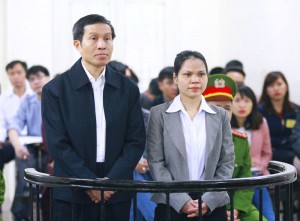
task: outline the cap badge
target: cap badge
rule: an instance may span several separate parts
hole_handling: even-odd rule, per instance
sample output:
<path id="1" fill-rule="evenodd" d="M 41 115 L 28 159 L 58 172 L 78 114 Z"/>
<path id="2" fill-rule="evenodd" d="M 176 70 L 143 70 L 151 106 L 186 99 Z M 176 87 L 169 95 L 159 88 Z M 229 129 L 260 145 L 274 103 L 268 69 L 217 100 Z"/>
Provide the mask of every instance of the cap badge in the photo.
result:
<path id="1" fill-rule="evenodd" d="M 224 88 L 225 86 L 225 80 L 221 78 L 222 79 L 216 79 L 215 82 L 215 87 L 218 88 Z"/>

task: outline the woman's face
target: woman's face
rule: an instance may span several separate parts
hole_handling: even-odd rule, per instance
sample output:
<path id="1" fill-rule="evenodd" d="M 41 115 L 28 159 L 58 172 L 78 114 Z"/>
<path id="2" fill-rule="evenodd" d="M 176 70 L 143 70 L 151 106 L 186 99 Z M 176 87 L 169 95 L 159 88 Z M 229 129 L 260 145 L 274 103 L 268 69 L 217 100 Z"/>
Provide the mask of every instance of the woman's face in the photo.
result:
<path id="1" fill-rule="evenodd" d="M 239 94 L 241 93 L 237 93 L 234 98 L 233 101 L 233 114 L 238 118 L 245 118 L 249 116 L 253 108 L 253 104 L 252 100 L 248 97 L 244 95 L 243 97 Z"/>
<path id="2" fill-rule="evenodd" d="M 287 85 L 281 77 L 279 77 L 279 78 L 267 87 L 267 93 L 271 100 L 283 100 L 286 94 L 288 89 Z"/>
<path id="3" fill-rule="evenodd" d="M 207 72 L 204 62 L 200 59 L 193 57 L 191 57 L 184 61 L 180 70 L 179 71 L 178 76 L 174 76 L 174 81 L 176 85 L 177 83 L 180 93 L 180 95 L 185 97 L 192 98 L 198 97 L 202 95 L 203 92 L 206 88 L 208 79 Z"/>

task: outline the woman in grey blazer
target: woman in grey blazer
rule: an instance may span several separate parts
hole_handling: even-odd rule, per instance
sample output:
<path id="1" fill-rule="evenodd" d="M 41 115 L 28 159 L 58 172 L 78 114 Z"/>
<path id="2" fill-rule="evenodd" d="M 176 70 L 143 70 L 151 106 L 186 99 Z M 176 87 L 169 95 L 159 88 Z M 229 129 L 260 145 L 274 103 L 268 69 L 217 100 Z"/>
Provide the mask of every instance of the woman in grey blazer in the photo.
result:
<path id="1" fill-rule="evenodd" d="M 202 94 L 206 87 L 208 79 L 208 70 L 206 61 L 204 57 L 201 53 L 193 51 L 183 51 L 176 56 L 174 63 L 174 81 L 178 86 L 180 93 L 173 101 L 156 106 L 151 109 L 147 137 L 148 162 L 154 180 L 159 181 L 211 180 L 217 180 L 228 179 L 232 177 L 234 166 L 234 150 L 228 113 L 221 108 L 207 104 Z M 197 199 L 192 194 L 186 193 L 170 193 L 171 217 L 172 221 L 194 220 L 198 215 L 198 204 Z M 226 192 L 205 192 L 202 197 L 202 208 L 203 220 L 215 221 L 223 221 L 227 220 L 225 205 L 229 202 L 229 198 Z M 166 197 L 164 193 L 154 193 L 151 200 L 158 204 L 155 212 L 155 221 L 165 220 Z"/>

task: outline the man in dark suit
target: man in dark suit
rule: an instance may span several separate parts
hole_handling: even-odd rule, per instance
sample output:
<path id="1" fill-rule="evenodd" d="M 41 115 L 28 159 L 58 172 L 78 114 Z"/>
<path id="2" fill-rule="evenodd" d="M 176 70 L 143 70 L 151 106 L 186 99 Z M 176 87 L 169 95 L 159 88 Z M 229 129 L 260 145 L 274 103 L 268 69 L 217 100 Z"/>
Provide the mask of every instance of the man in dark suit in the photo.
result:
<path id="1" fill-rule="evenodd" d="M 142 112 L 139 101 L 139 90 L 130 80 L 114 71 L 107 65 L 110 60 L 113 49 L 113 40 L 115 36 L 114 28 L 107 19 L 99 15 L 89 15 L 80 19 L 74 24 L 73 31 L 74 46 L 82 56 L 69 70 L 49 82 L 43 89 L 42 104 L 42 113 L 47 145 L 50 153 L 54 160 L 54 175 L 58 176 L 94 179 L 101 177 L 106 177 L 112 180 L 131 180 L 133 171 L 143 152 L 145 145 L 145 130 Z M 74 195 L 75 203 L 75 214 L 76 220 L 100 220 L 100 208 L 98 204 L 101 200 L 100 190 L 76 190 Z M 130 203 L 133 194 L 126 192 L 121 192 L 104 191 L 106 221 L 124 221 L 129 219 Z M 70 221 L 72 217 L 71 196 L 71 191 L 57 187 L 54 191 L 54 220 Z"/>

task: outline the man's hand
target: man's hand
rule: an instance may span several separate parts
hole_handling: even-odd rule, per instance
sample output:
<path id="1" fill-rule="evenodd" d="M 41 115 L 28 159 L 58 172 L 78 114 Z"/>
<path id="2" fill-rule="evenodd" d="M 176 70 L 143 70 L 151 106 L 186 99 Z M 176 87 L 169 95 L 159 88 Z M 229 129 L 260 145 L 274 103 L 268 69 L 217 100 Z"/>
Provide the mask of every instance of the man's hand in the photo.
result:
<path id="1" fill-rule="evenodd" d="M 240 221 L 239 217 L 238 219 L 239 211 L 238 210 L 234 210 L 234 220 L 232 221 Z M 229 211 L 227 211 L 227 219 L 230 221 L 231 219 L 231 214 L 230 216 L 231 212 Z"/>
<path id="2" fill-rule="evenodd" d="M 27 148 L 26 148 L 22 145 L 19 145 L 15 146 L 15 155 L 16 155 L 18 159 L 23 160 L 28 160 L 30 156 L 30 155 Z"/>
<path id="3" fill-rule="evenodd" d="M 87 194 L 93 202 L 98 203 L 102 202 L 101 201 L 101 191 L 99 190 L 87 190 L 86 192 Z M 111 198 L 114 193 L 113 191 L 104 191 L 104 200 L 107 201 Z"/>
<path id="4" fill-rule="evenodd" d="M 143 158 L 143 159 L 140 160 L 135 169 L 136 171 L 142 174 L 146 173 L 149 169 L 149 166 L 147 160 Z"/>

